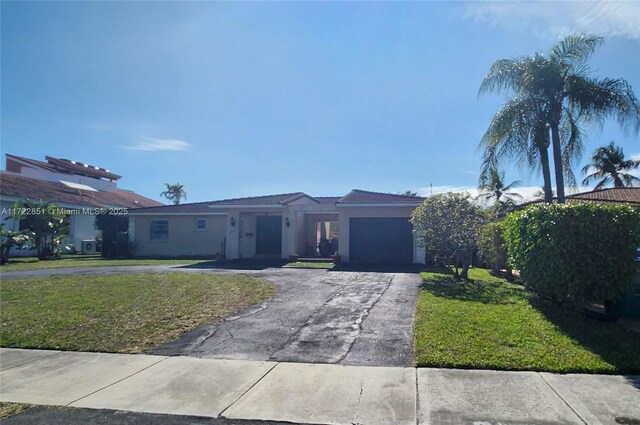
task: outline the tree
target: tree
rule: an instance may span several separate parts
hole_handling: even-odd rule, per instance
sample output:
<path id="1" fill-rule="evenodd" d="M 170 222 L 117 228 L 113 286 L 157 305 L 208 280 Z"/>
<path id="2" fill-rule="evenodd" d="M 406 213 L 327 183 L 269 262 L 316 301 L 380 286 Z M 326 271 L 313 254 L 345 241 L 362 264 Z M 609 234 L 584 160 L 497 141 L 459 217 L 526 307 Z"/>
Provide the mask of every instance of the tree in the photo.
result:
<path id="1" fill-rule="evenodd" d="M 185 190 L 184 191 L 184 186 L 179 183 L 173 184 L 165 183 L 166 190 L 161 193 L 160 196 L 164 197 L 170 201 L 175 205 L 178 205 L 182 199 L 187 199 L 187 194 Z"/>
<path id="2" fill-rule="evenodd" d="M 515 160 L 519 166 L 526 164 L 533 170 L 541 168 L 544 184 L 545 202 L 550 203 L 553 197 L 551 186 L 551 178 L 548 153 L 548 149 L 550 145 L 549 131 L 545 124 L 547 112 L 542 101 L 534 96 L 517 96 L 505 103 L 494 116 L 479 145 L 483 150 L 483 157 L 480 180 L 489 180 L 493 169 L 498 167 L 499 162 L 508 159 Z M 491 89 L 491 85 L 483 83 L 479 93 Z"/>
<path id="3" fill-rule="evenodd" d="M 27 230 L 13 231 L 4 229 L 5 224 L 3 222 L 0 226 L 0 264 L 7 264 L 10 254 L 11 248 L 22 249 L 26 249 L 28 245 L 33 239 L 33 233 Z"/>
<path id="4" fill-rule="evenodd" d="M 514 181 L 507 185 L 504 182 L 504 172 L 500 172 L 497 167 L 493 167 L 487 175 L 481 175 L 479 187 L 481 192 L 478 197 L 479 199 L 488 200 L 494 199 L 494 211 L 497 213 L 502 211 L 507 207 L 514 205 L 516 199 L 521 200 L 522 196 L 516 192 L 511 191 L 513 188 L 521 184 L 519 181 Z"/>
<path id="5" fill-rule="evenodd" d="M 573 185 L 572 163 L 581 156 L 582 149 L 580 121 L 603 123 L 606 118 L 615 116 L 621 127 L 632 130 L 637 133 L 640 129 L 640 106 L 629 84 L 624 79 L 596 78 L 589 75 L 588 59 L 603 43 L 603 38 L 593 35 L 580 34 L 567 37 L 553 47 L 547 56 L 536 54 L 530 57 L 517 59 L 503 59 L 495 62 L 482 83 L 481 91 L 512 91 L 518 96 L 533 97 L 542 101 L 544 113 L 540 118 L 550 131 L 558 202 L 565 203 L 565 178 L 569 179 L 569 183 Z M 563 135 L 563 127 L 570 130 Z"/>
<path id="6" fill-rule="evenodd" d="M 445 258 L 454 257 L 456 277 L 467 278 L 472 257 L 476 244 L 476 238 L 478 231 L 486 220 L 485 212 L 477 205 L 472 202 L 468 194 L 452 193 L 446 193 L 432 196 L 426 199 L 424 203 L 417 207 L 412 214 L 411 221 L 419 242 L 430 252 Z M 458 264 L 462 264 L 462 270 L 460 276 L 458 272 Z"/>
<path id="7" fill-rule="evenodd" d="M 588 185 L 594 180 L 601 179 L 594 188 L 594 191 L 612 183 L 617 188 L 632 186 L 636 183 L 640 182 L 639 178 L 630 173 L 630 171 L 640 168 L 640 160 L 625 160 L 623 149 L 616 146 L 612 140 L 609 145 L 598 148 L 592 155 L 592 163 L 586 165 L 581 171 L 587 175 L 581 184 Z"/>
<path id="8" fill-rule="evenodd" d="M 417 192 L 409 189 L 410 190 L 405 190 L 404 192 L 400 193 L 399 194 L 407 196 L 417 196 Z"/>
<path id="9" fill-rule="evenodd" d="M 22 230 L 27 230 L 33 233 L 33 238 L 39 260 L 56 259 L 60 258 L 61 253 L 60 244 L 64 236 L 68 235 L 69 229 L 69 224 L 68 215 L 63 209 L 59 207 L 52 201 L 47 200 L 33 201 L 25 198 L 17 201 L 13 206 L 11 218 L 19 222 Z"/>

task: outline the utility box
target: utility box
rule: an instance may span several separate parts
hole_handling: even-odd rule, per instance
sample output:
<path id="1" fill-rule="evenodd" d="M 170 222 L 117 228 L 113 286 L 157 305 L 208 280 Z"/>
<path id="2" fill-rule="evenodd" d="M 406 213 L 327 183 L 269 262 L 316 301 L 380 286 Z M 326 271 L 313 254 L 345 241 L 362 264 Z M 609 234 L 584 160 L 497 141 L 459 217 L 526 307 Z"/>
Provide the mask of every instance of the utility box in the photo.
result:
<path id="1" fill-rule="evenodd" d="M 97 244 L 95 240 L 82 240 L 81 252 L 84 254 L 96 253 L 96 244 Z"/>

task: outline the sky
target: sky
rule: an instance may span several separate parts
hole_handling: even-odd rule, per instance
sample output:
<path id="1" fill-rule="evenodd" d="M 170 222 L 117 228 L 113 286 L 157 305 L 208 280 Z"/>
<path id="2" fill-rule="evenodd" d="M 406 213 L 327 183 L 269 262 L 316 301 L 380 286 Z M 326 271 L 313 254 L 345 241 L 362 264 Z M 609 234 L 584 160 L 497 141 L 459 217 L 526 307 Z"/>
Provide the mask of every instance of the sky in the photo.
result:
<path id="1" fill-rule="evenodd" d="M 417 191 L 422 195 L 450 190 L 472 189 L 477 186 L 481 159 L 478 145 L 494 113 L 507 98 L 503 95 L 477 95 L 480 84 L 494 60 L 547 51 L 568 33 L 587 32 L 604 36 L 605 44 L 588 62 L 595 76 L 627 79 L 640 98 L 640 2 L 168 2 L 1 2 L 0 152 L 44 160 L 45 155 L 70 159 L 106 168 L 122 176 L 118 186 L 157 200 L 165 182 L 184 184 L 188 202 L 301 191 L 314 196 L 342 195 L 355 188 L 385 192 Z M 583 156 L 574 169 L 577 174 L 596 148 L 614 140 L 629 157 L 640 157 L 640 138 L 618 128 L 614 120 L 587 129 Z M 530 195 L 542 185 L 539 173 L 505 163 L 506 181 L 521 180 L 523 194 Z"/>

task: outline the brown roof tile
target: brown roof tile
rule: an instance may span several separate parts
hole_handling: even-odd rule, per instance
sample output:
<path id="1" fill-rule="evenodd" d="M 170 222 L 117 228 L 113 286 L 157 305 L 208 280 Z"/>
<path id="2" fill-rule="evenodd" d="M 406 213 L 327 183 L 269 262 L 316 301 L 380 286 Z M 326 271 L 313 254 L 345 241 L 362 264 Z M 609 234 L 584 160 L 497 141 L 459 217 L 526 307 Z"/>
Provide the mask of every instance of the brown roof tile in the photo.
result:
<path id="1" fill-rule="evenodd" d="M 629 188 L 608 188 L 575 194 L 566 196 L 565 203 L 572 204 L 584 203 L 617 204 L 625 203 L 632 204 L 640 204 L 640 187 L 633 187 Z M 518 209 L 530 205 L 543 203 L 542 199 L 525 203 L 518 206 Z M 553 203 L 557 202 L 556 198 L 554 198 Z"/>
<path id="2" fill-rule="evenodd" d="M 117 189 L 113 191 L 90 191 L 75 189 L 60 183 L 36 179 L 0 171 L 0 195 L 21 198 L 52 200 L 56 202 L 84 206 L 100 207 L 109 206 L 115 206 L 131 208 L 157 206 L 162 204 L 154 200 L 139 195 L 134 192 L 122 189 Z"/>
<path id="3" fill-rule="evenodd" d="M 425 198 L 416 196 L 402 195 L 377 192 L 372 192 L 355 189 L 350 192 L 350 193 L 339 199 L 338 204 L 348 205 L 349 204 L 401 204 L 414 205 L 422 203 Z"/>

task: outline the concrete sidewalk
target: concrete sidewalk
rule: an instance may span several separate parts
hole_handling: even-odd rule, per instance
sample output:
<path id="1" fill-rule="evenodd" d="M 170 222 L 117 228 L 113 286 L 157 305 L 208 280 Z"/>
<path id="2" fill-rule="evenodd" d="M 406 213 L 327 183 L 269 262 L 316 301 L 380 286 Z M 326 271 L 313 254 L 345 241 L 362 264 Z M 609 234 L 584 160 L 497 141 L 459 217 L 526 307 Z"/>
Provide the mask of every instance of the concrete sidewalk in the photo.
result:
<path id="1" fill-rule="evenodd" d="M 616 417 L 625 417 L 629 420 L 640 420 L 640 377 L 581 375 L 559 375 L 546 373 L 352 366 L 209 359 L 157 356 L 11 349 L 1 348 L 0 353 L 0 401 L 184 415 L 321 424 L 526 424 L 616 424 Z"/>

